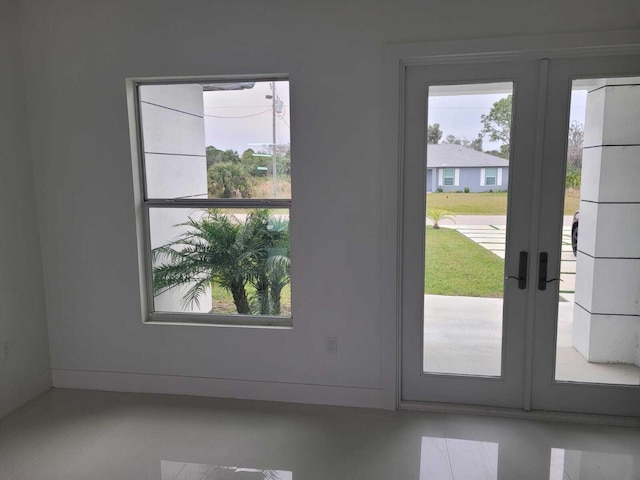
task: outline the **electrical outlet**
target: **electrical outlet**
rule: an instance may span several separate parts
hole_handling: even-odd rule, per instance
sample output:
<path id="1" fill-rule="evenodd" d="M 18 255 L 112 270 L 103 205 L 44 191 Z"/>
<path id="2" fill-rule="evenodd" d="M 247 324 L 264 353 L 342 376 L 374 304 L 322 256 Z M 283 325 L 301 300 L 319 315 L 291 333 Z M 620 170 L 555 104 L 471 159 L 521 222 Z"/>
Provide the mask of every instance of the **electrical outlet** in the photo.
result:
<path id="1" fill-rule="evenodd" d="M 337 354 L 338 350 L 338 348 L 337 337 L 327 337 L 325 338 L 326 342 L 326 349 L 327 353 L 332 354 Z"/>
<path id="2" fill-rule="evenodd" d="M 9 360 L 9 347 L 8 342 L 5 342 L 0 344 L 0 360 L 5 361 Z"/>

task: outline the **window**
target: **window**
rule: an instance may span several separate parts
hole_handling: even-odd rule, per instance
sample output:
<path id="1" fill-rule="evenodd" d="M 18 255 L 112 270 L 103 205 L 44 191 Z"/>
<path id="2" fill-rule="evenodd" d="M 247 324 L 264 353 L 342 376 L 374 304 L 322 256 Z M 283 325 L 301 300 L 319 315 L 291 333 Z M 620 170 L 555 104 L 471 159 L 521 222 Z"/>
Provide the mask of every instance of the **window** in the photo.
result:
<path id="1" fill-rule="evenodd" d="M 157 321 L 262 325 L 291 325 L 291 273 L 289 214 L 292 203 L 289 103 L 289 81 L 285 78 L 255 79 L 196 80 L 192 82 L 140 82 L 136 84 L 139 134 L 140 165 L 146 240 L 148 320 Z"/>
<path id="2" fill-rule="evenodd" d="M 444 168 L 443 171 L 443 185 L 446 186 L 453 186 L 455 182 L 455 169 L 453 168 Z"/>
<path id="3" fill-rule="evenodd" d="M 486 168 L 485 171 L 485 180 L 484 184 L 487 186 L 493 186 L 497 185 L 497 176 L 498 178 L 497 168 Z"/>

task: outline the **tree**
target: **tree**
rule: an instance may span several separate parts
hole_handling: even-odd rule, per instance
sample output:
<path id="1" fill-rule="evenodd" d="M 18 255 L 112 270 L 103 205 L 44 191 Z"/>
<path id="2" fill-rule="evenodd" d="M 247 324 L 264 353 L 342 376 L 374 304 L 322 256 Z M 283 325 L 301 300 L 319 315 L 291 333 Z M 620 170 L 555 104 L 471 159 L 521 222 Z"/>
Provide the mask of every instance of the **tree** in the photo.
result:
<path id="1" fill-rule="evenodd" d="M 241 243 L 251 246 L 246 255 L 252 262 L 252 268 L 249 280 L 256 290 L 251 302 L 252 311 L 259 314 L 281 314 L 281 293 L 283 288 L 290 283 L 290 254 L 289 249 L 290 241 L 288 220 L 272 216 L 268 210 L 255 210 L 249 215 L 239 236 Z"/>
<path id="2" fill-rule="evenodd" d="M 571 122 L 569 127 L 568 146 L 567 159 L 568 169 L 572 171 L 577 170 L 581 170 L 584 138 L 584 126 L 579 122 L 575 120 Z"/>
<path id="3" fill-rule="evenodd" d="M 188 231 L 171 242 L 152 251 L 152 260 L 155 266 L 159 261 L 163 264 L 153 267 L 153 283 L 154 295 L 158 295 L 177 287 L 191 285 L 183 297 L 183 306 L 199 305 L 199 299 L 214 282 L 231 292 L 237 313 L 242 314 L 250 314 L 250 307 L 246 287 L 252 266 L 243 256 L 245 248 L 237 241 L 241 225 L 237 222 L 231 222 L 229 217 L 216 210 L 208 210 L 199 221 L 192 218 L 179 226 L 187 227 Z"/>
<path id="4" fill-rule="evenodd" d="M 451 134 L 449 136 L 448 134 L 443 143 L 446 144 L 454 144 L 461 145 L 461 140 L 460 140 L 455 136 Z"/>
<path id="5" fill-rule="evenodd" d="M 238 152 L 231 149 L 226 149 L 228 150 L 223 151 L 220 156 L 221 158 L 221 162 L 230 163 L 240 163 L 240 157 L 238 154 Z"/>
<path id="6" fill-rule="evenodd" d="M 491 142 L 501 142 L 500 151 L 500 157 L 509 159 L 509 151 L 511 127 L 512 107 L 512 94 L 508 96 L 495 102 L 490 110 L 489 114 L 481 116 L 481 122 L 483 126 L 482 130 L 480 134 L 483 138 L 488 135 Z"/>
<path id="7" fill-rule="evenodd" d="M 227 162 L 222 163 L 214 163 L 208 170 L 208 188 L 209 196 L 213 198 L 236 198 L 239 196 L 242 198 L 250 198 L 252 191 L 252 184 L 250 179 L 241 165 Z"/>
<path id="8" fill-rule="evenodd" d="M 225 150 L 226 151 L 220 150 L 213 146 L 207 146 L 206 149 L 207 167 L 217 163 L 240 163 L 241 159 L 237 152 L 231 149 Z"/>
<path id="9" fill-rule="evenodd" d="M 454 144 L 459 145 L 479 151 L 482 151 L 483 139 L 480 133 L 477 138 L 473 140 L 469 140 L 466 138 L 459 138 L 454 135 L 448 135 L 443 143 L 448 144 Z"/>
<path id="10" fill-rule="evenodd" d="M 432 125 L 428 125 L 427 130 L 427 144 L 438 144 L 443 136 L 443 132 L 440 129 L 440 123 L 436 123 Z"/>
<path id="11" fill-rule="evenodd" d="M 213 146 L 207 146 L 206 149 L 206 154 L 207 168 L 208 168 L 215 163 L 220 161 L 220 156 L 222 152 L 222 151 Z"/>
<path id="12" fill-rule="evenodd" d="M 470 142 L 469 147 L 477 151 L 483 152 L 483 139 L 482 135 L 479 134 L 476 138 Z"/>
<path id="13" fill-rule="evenodd" d="M 206 292 L 207 287 L 215 283 L 232 293 L 234 303 L 238 314 L 266 314 L 279 315 L 281 311 L 281 293 L 284 287 L 290 283 L 289 219 L 274 216 L 267 209 L 259 209 L 251 212 L 243 223 L 234 215 L 224 214 L 217 210 L 206 210 L 200 219 L 191 218 L 180 226 L 187 227 L 188 231 L 165 245 L 153 250 L 153 282 L 154 294 L 158 295 L 179 286 L 190 286 L 183 298 L 183 305 L 199 304 L 199 297 Z M 254 286 L 255 294 L 250 296 L 247 292 L 247 284 Z"/>

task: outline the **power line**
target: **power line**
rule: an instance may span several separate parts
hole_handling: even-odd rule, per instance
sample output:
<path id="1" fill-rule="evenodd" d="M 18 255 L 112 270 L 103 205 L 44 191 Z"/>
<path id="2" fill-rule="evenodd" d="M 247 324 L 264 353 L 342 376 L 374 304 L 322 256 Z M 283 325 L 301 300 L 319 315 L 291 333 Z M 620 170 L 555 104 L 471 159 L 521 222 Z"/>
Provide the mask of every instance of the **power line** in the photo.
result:
<path id="1" fill-rule="evenodd" d="M 289 129 L 290 127 L 289 123 L 285 120 L 284 116 L 278 116 L 279 120 L 280 119 Z"/>
<path id="2" fill-rule="evenodd" d="M 206 106 L 203 108 L 208 109 L 231 108 L 269 108 L 272 106 L 270 105 L 230 105 L 226 106 Z"/>
<path id="3" fill-rule="evenodd" d="M 236 119 L 247 118 L 256 116 L 261 115 L 268 112 L 271 112 L 271 108 L 267 110 L 254 114 L 247 115 L 241 116 L 222 116 L 210 115 L 206 114 L 203 116 L 208 117 L 224 119 Z"/>

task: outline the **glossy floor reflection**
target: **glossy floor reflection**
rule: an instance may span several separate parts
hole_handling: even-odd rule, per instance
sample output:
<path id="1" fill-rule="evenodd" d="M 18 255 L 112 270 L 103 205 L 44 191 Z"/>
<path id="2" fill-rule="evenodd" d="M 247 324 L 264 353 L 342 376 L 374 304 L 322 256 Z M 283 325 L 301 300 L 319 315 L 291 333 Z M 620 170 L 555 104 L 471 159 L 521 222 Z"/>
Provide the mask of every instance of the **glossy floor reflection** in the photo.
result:
<path id="1" fill-rule="evenodd" d="M 0 421 L 0 480 L 76 479 L 231 480 L 356 480 L 440 480 L 528 479 L 573 480 L 608 479 L 640 479 L 640 429 L 432 413 L 398 412 L 175 396 L 127 394 L 65 390 L 53 390 Z"/>

